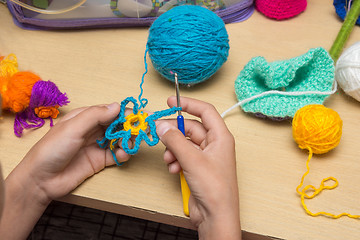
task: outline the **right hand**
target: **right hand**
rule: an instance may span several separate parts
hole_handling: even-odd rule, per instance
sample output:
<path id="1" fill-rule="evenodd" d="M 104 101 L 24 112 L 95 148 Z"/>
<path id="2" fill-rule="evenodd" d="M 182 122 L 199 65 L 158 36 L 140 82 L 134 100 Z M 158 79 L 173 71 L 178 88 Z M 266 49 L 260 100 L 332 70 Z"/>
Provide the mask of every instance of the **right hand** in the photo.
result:
<path id="1" fill-rule="evenodd" d="M 191 193 L 189 204 L 190 218 L 192 222 L 198 229 L 200 239 L 241 239 L 241 231 L 240 226 L 238 190 L 236 171 L 235 142 L 233 137 L 227 128 L 223 120 L 213 105 L 194 99 L 182 97 L 181 100 L 182 110 L 192 115 L 201 119 L 201 122 L 194 120 L 185 120 L 185 134 L 187 138 L 177 129 L 176 120 L 160 120 L 157 124 L 157 132 L 161 140 L 167 148 L 164 154 L 164 160 L 168 165 L 170 173 L 178 173 L 182 170 L 189 186 Z M 170 107 L 176 106 L 176 97 L 170 97 L 167 102 Z"/>

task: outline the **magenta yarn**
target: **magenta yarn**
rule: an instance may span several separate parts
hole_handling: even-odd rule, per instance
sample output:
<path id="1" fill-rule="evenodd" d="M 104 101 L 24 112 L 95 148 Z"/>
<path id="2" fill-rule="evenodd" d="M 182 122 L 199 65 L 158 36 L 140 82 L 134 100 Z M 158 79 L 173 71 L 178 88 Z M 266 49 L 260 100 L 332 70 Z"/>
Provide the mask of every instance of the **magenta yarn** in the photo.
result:
<path id="1" fill-rule="evenodd" d="M 45 119 L 38 117 L 35 113 L 35 108 L 40 107 L 48 107 L 63 106 L 69 103 L 68 96 L 67 98 L 66 93 L 62 93 L 54 83 L 50 81 L 39 81 L 34 84 L 32 90 L 29 106 L 22 112 L 16 114 L 14 125 L 14 132 L 16 136 L 21 137 L 22 133 L 24 129 L 38 128 L 43 126 L 45 123 Z M 51 117 L 49 117 L 50 121 L 50 126 L 53 126 L 53 122 Z"/>
<path id="2" fill-rule="evenodd" d="M 277 20 L 281 20 L 291 18 L 299 14 L 305 10 L 307 6 L 307 1 L 305 0 L 256 0 L 255 2 L 255 6 L 258 11 L 262 13 L 266 16 Z"/>

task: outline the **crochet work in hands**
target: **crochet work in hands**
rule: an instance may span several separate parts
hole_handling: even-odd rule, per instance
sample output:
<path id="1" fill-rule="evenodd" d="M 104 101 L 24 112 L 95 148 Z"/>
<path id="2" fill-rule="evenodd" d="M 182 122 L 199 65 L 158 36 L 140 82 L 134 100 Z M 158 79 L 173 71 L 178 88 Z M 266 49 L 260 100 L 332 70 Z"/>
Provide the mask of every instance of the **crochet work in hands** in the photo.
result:
<path id="1" fill-rule="evenodd" d="M 321 48 L 309 49 L 306 54 L 284 61 L 277 61 L 269 63 L 262 57 L 256 57 L 249 61 L 239 75 L 235 82 L 235 92 L 239 101 L 245 100 L 257 95 L 267 92 L 271 93 L 256 98 L 243 104 L 242 109 L 247 112 L 264 115 L 271 118 L 279 119 L 292 118 L 297 110 L 306 105 L 311 104 L 322 104 L 325 99 L 329 96 L 334 82 L 334 63 L 325 49 Z"/>
<path id="2" fill-rule="evenodd" d="M 156 132 L 156 128 L 155 121 L 160 118 L 174 114 L 182 108 L 177 107 L 155 112 L 148 116 L 148 114 L 144 112 L 139 110 L 139 106 L 136 99 L 129 97 L 121 102 L 121 106 L 119 116 L 107 129 L 105 133 L 105 137 L 100 141 L 98 141 L 99 147 L 104 148 L 109 147 L 112 153 L 114 159 L 118 166 L 123 164 L 117 161 L 115 153 L 115 147 L 117 143 L 121 140 L 121 144 L 122 148 L 126 153 L 131 154 L 136 154 L 140 147 L 141 141 L 143 140 L 150 146 L 155 146 L 159 142 L 159 138 Z M 134 106 L 133 109 L 133 113 L 128 116 L 125 116 L 125 110 L 128 103 L 132 102 Z M 129 148 L 129 141 L 132 136 L 136 136 L 135 141 L 133 148 Z M 151 135 L 152 139 L 150 139 L 147 133 L 146 133 L 149 129 L 149 135 Z"/>

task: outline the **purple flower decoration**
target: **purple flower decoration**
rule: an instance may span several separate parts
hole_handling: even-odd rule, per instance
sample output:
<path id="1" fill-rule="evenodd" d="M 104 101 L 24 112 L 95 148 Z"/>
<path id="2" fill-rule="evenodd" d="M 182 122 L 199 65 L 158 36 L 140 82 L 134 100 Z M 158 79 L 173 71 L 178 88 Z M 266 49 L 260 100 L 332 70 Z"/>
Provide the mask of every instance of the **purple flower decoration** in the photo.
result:
<path id="1" fill-rule="evenodd" d="M 59 112 L 58 108 L 65 105 L 69 103 L 68 98 L 65 93 L 61 93 L 57 86 L 53 82 L 49 81 L 44 81 L 40 80 L 34 84 L 31 95 L 30 100 L 29 106 L 25 110 L 21 112 L 16 114 L 14 125 L 14 132 L 16 136 L 21 137 L 22 133 L 24 129 L 38 128 L 43 126 L 45 122 L 44 118 L 50 118 L 50 126 L 53 126 L 53 118 L 56 118 Z"/>

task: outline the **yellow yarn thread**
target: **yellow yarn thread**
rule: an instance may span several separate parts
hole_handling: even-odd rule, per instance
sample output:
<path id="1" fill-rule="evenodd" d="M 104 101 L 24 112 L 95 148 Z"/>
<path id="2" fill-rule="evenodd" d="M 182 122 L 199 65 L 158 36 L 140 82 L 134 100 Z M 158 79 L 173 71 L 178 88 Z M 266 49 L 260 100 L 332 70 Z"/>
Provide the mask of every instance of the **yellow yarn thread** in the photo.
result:
<path id="1" fill-rule="evenodd" d="M 145 122 L 146 117 L 147 119 L 148 114 L 145 112 L 138 112 L 136 115 L 134 114 L 133 113 L 125 117 L 126 121 L 125 123 L 124 121 L 123 127 L 125 131 L 131 130 L 131 134 L 134 135 L 138 135 L 140 130 L 146 131 L 146 130 L 148 126 L 147 122 Z"/>
<path id="2" fill-rule="evenodd" d="M 112 139 L 110 142 L 109 146 L 112 151 L 114 151 L 115 147 L 115 143 L 117 139 Z"/>
<path id="3" fill-rule="evenodd" d="M 306 149 L 310 152 L 306 164 L 307 171 L 303 175 L 300 183 L 296 189 L 297 193 L 301 196 L 301 203 L 306 213 L 314 217 L 321 215 L 336 219 L 345 216 L 352 218 L 360 218 L 360 215 L 352 215 L 348 213 L 342 213 L 337 215 L 323 211 L 315 213 L 311 212 L 307 207 L 305 203 L 305 199 L 312 199 L 326 189 L 332 190 L 338 186 L 338 181 L 335 177 L 330 177 L 323 179 L 318 189 L 311 185 L 306 186 L 300 192 L 300 189 L 303 185 L 304 180 L 310 170 L 309 163 L 313 153 L 318 154 L 326 153 L 336 147 L 340 141 L 342 133 L 342 120 L 337 112 L 322 105 L 315 105 L 308 105 L 298 110 L 294 116 L 292 124 L 293 137 L 300 149 Z M 333 181 L 334 185 L 327 186 L 324 184 L 329 181 Z M 306 193 L 310 188 L 313 192 L 310 196 Z"/>
<path id="4" fill-rule="evenodd" d="M 17 58 L 15 54 L 9 54 L 8 56 L 0 61 L 0 77 L 10 77 L 20 70 L 18 70 L 18 67 Z"/>

